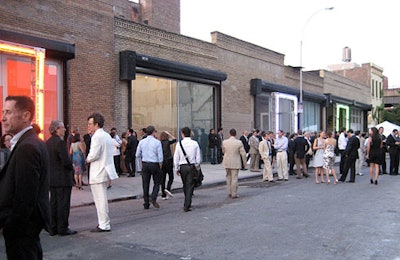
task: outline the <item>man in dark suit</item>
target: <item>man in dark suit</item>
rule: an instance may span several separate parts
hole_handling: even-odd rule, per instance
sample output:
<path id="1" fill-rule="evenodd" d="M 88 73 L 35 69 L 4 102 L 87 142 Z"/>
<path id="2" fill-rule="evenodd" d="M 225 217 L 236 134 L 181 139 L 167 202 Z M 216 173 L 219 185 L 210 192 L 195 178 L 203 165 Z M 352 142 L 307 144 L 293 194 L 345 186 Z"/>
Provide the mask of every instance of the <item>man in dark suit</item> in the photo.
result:
<path id="1" fill-rule="evenodd" d="M 399 156 L 400 140 L 398 136 L 398 130 L 394 129 L 391 134 L 387 137 L 386 142 L 386 143 L 390 157 L 390 169 L 389 174 L 392 175 L 398 175 L 399 161 Z"/>
<path id="2" fill-rule="evenodd" d="M 306 156 L 306 152 L 309 150 L 310 146 L 308 142 L 303 135 L 302 130 L 298 130 L 298 135 L 294 141 L 295 160 L 297 176 L 298 177 L 295 178 L 300 179 L 304 176 L 305 178 L 309 177 L 308 171 L 305 160 Z"/>
<path id="3" fill-rule="evenodd" d="M 66 143 L 63 139 L 66 130 L 64 124 L 61 120 L 53 120 L 50 125 L 49 130 L 52 135 L 46 142 L 47 149 L 49 153 L 50 165 L 50 194 L 51 216 L 51 226 L 50 235 L 58 235 L 63 236 L 76 234 L 77 232 L 69 229 L 69 222 L 71 190 L 74 183 L 73 178 L 73 168 L 72 163 L 68 155 Z"/>
<path id="4" fill-rule="evenodd" d="M 341 176 L 339 180 L 340 181 L 344 182 L 346 179 L 349 169 L 351 170 L 350 178 L 349 182 L 354 183 L 355 181 L 355 174 L 356 176 L 355 165 L 356 161 L 359 157 L 358 156 L 358 150 L 360 146 L 360 142 L 359 140 L 354 133 L 352 129 L 349 129 L 347 132 L 348 141 L 345 150 L 344 149 L 345 162 L 343 170 L 343 174 Z"/>
<path id="5" fill-rule="evenodd" d="M 13 135 L 11 142 L 11 154 L 0 174 L 0 229 L 3 228 L 3 235 L 5 240 L 6 250 L 8 259 L 42 259 L 43 255 L 39 235 L 43 228 L 49 230 L 50 215 L 49 206 L 49 157 L 45 143 L 39 139 L 36 133 L 32 128 L 31 124 L 35 111 L 35 105 L 31 98 L 24 96 L 8 96 L 5 100 L 3 107 L 2 126 L 4 131 Z"/>
<path id="6" fill-rule="evenodd" d="M 128 129 L 128 135 L 126 148 L 125 157 L 125 165 L 128 171 L 128 177 L 135 177 L 136 167 L 136 163 L 135 156 L 138 144 L 138 140 L 134 133 L 133 129 Z"/>
<path id="7" fill-rule="evenodd" d="M 249 159 L 249 155 L 248 155 L 250 148 L 250 146 L 248 142 L 248 135 L 249 133 L 246 129 L 243 133 L 243 134 L 240 138 L 240 140 L 242 143 L 246 153 L 246 164 L 248 159 Z M 241 170 L 248 170 L 244 167 L 247 166 L 242 163 L 244 162 L 241 162 L 242 164 Z"/>
<path id="8" fill-rule="evenodd" d="M 382 142 L 381 157 L 382 164 L 381 167 L 380 174 L 387 174 L 387 172 L 386 167 L 387 169 L 386 162 L 386 155 L 387 149 L 386 136 L 382 133 L 384 132 L 384 128 L 383 127 L 379 127 L 379 133 L 381 136 Z"/>
<path id="9" fill-rule="evenodd" d="M 85 159 L 88 155 L 90 150 L 91 140 L 91 134 L 87 128 L 87 134 L 84 135 L 83 138 L 85 145 Z M 86 163 L 86 168 L 88 176 L 88 181 L 90 178 L 90 164 L 88 163 Z M 82 185 L 84 186 L 88 186 L 88 184 L 84 183 L 82 179 Z"/>

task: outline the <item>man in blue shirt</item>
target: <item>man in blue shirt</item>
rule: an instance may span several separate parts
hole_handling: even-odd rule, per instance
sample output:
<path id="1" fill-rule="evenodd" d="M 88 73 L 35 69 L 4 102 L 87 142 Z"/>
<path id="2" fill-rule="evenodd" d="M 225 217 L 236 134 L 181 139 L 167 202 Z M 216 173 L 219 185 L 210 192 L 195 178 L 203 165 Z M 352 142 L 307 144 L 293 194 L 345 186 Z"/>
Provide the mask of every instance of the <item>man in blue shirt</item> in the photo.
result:
<path id="1" fill-rule="evenodd" d="M 144 209 L 149 209 L 150 203 L 156 208 L 159 208 L 159 205 L 156 201 L 159 190 L 161 173 L 163 158 L 163 154 L 161 142 L 156 138 L 156 131 L 154 126 L 148 126 L 146 129 L 146 135 L 148 136 L 140 141 L 136 152 L 136 157 L 142 161 L 142 183 L 143 187 Z M 149 189 L 151 176 L 153 176 L 153 180 L 154 184 L 152 193 L 150 198 L 149 194 Z"/>

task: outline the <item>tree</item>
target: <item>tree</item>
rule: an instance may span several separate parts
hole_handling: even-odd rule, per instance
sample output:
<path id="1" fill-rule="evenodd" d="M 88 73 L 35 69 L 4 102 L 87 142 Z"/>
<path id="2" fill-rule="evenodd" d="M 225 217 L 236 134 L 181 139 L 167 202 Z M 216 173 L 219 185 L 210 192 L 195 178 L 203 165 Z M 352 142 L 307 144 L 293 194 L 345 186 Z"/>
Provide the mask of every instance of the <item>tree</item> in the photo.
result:
<path id="1" fill-rule="evenodd" d="M 382 117 L 383 121 L 388 121 L 397 125 L 400 125 L 400 105 L 396 105 L 391 109 L 386 110 L 386 109 L 382 111 Z"/>

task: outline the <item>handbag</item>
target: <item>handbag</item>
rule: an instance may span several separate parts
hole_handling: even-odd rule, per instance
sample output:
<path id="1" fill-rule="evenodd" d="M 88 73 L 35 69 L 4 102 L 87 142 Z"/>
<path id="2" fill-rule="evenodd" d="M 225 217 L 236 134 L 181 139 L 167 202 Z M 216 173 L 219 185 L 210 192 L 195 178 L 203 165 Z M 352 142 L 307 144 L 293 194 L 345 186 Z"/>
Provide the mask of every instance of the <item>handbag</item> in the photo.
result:
<path id="1" fill-rule="evenodd" d="M 191 164 L 186 153 L 184 149 L 181 140 L 180 142 L 180 146 L 183 153 L 187 162 L 190 166 L 194 177 L 194 186 L 196 187 L 200 187 L 204 178 L 204 176 L 200 167 L 200 165 L 198 169 L 194 164 Z"/>

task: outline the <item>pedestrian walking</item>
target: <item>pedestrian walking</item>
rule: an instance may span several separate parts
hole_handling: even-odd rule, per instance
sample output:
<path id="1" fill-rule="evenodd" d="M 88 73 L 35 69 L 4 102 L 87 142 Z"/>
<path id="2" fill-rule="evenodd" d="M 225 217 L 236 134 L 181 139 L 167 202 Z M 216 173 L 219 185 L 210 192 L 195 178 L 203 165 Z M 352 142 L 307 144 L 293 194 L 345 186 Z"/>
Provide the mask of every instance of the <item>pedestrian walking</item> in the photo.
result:
<path id="1" fill-rule="evenodd" d="M 234 199 L 240 197 L 237 193 L 238 187 L 238 175 L 239 171 L 242 167 L 242 164 L 246 166 L 246 153 L 243 145 L 241 141 L 236 138 L 236 130 L 232 128 L 229 132 L 230 135 L 229 139 L 223 141 L 222 146 L 222 151 L 224 155 L 223 161 L 223 165 L 226 171 L 226 180 L 229 198 L 230 197 Z"/>
<path id="2" fill-rule="evenodd" d="M 151 125 L 146 128 L 146 138 L 142 139 L 139 143 L 136 153 L 136 158 L 140 158 L 142 165 L 142 182 L 144 205 L 143 203 L 144 209 L 149 209 L 150 203 L 156 208 L 160 207 L 157 202 L 157 198 L 160 187 L 161 176 L 161 172 L 163 161 L 163 154 L 161 142 L 156 138 L 156 130 L 154 126 Z M 153 189 L 151 195 L 149 195 L 150 183 L 151 177 L 153 180 Z"/>
<path id="3" fill-rule="evenodd" d="M 190 138 L 191 131 L 189 127 L 183 127 L 181 130 L 181 135 L 182 139 L 179 145 L 176 146 L 174 156 L 174 170 L 176 171 L 177 175 L 181 177 L 183 184 L 183 189 L 185 197 L 183 211 L 187 212 L 192 210 L 191 206 L 192 204 L 192 197 L 194 189 L 194 174 L 192 170 L 192 166 L 196 167 L 200 167 L 201 158 L 201 154 L 200 149 L 198 143 Z"/>

